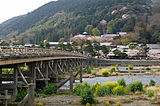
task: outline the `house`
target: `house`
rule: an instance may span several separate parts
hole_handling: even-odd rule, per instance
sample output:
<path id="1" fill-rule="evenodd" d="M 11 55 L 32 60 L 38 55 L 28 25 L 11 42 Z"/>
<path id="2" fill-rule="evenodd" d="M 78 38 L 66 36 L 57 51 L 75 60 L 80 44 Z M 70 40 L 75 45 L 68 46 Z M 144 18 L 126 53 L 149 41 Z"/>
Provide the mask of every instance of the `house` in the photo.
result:
<path id="1" fill-rule="evenodd" d="M 125 51 L 129 49 L 129 46 L 119 45 L 117 45 L 117 50 L 121 51 L 121 52 Z"/>
<path id="2" fill-rule="evenodd" d="M 49 42 L 49 44 L 51 48 L 55 48 L 59 43 L 60 42 Z M 62 42 L 62 43 L 66 45 L 68 42 Z M 70 42 L 68 43 L 72 44 L 72 42 Z"/>
<path id="3" fill-rule="evenodd" d="M 121 35 L 119 36 L 123 36 L 127 34 L 127 32 L 119 32 L 116 34 L 107 34 L 101 35 L 101 37 L 106 38 L 111 38 Z"/>
<path id="4" fill-rule="evenodd" d="M 119 32 L 119 35 L 122 36 L 126 35 L 128 33 L 126 32 Z"/>
<path id="5" fill-rule="evenodd" d="M 134 57 L 138 56 L 138 55 L 140 51 L 141 50 L 135 49 L 128 49 L 125 53 L 130 57 Z"/>
<path id="6" fill-rule="evenodd" d="M 149 47 L 149 49 L 160 49 L 160 44 L 147 44 L 147 47 Z"/>
<path id="7" fill-rule="evenodd" d="M 110 42 L 104 42 L 99 44 L 102 46 L 106 46 L 109 50 L 116 47 L 117 46 L 112 44 L 114 43 Z"/>
<path id="8" fill-rule="evenodd" d="M 119 34 L 103 34 L 105 35 L 101 35 L 101 37 L 106 38 L 112 38 L 116 36 L 119 36 Z"/>
<path id="9" fill-rule="evenodd" d="M 34 47 L 38 47 L 38 45 L 34 44 L 25 44 L 24 47 L 28 47 L 29 48 Z"/>
<path id="10" fill-rule="evenodd" d="M 149 52 L 148 50 L 147 56 L 153 59 L 160 59 L 160 44 L 147 44 L 147 47 L 149 47 Z"/>

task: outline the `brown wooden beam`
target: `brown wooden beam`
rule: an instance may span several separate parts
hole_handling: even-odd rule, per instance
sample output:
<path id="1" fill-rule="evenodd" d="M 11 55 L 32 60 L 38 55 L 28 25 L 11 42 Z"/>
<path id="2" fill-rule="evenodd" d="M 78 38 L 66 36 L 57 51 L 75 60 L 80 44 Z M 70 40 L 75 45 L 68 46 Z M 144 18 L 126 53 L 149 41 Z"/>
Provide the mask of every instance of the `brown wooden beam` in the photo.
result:
<path id="1" fill-rule="evenodd" d="M 17 92 L 18 79 L 18 68 L 17 64 L 14 68 L 14 88 L 13 95 L 16 96 Z"/>

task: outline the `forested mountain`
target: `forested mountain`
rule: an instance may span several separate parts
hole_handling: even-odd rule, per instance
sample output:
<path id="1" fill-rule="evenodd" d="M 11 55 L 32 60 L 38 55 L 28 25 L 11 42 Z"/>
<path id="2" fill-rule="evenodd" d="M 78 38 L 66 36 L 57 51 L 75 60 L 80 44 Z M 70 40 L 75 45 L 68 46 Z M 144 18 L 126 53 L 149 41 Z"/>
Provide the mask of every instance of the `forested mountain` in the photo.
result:
<path id="1" fill-rule="evenodd" d="M 17 39 L 21 42 L 38 43 L 45 39 L 49 41 L 58 41 L 62 36 L 67 40 L 72 35 L 84 32 L 86 25 L 92 25 L 100 30 L 101 34 L 106 33 L 116 33 L 120 31 L 124 31 L 131 32 L 128 38 L 124 39 L 131 39 L 134 41 L 139 41 L 139 39 L 142 39 L 142 42 L 146 43 L 151 42 L 155 43 L 160 41 L 159 33 L 160 31 L 159 25 L 160 25 L 157 21 L 160 22 L 160 18 L 156 18 L 160 15 L 160 10 L 159 5 L 155 5 L 159 1 L 153 0 L 153 2 L 150 0 L 57 0 L 59 1 L 54 1 L 44 5 L 41 7 L 25 15 L 15 17 L 1 24 L 0 25 L 0 36 L 7 36 L 7 38 L 12 38 Z M 136 36 L 136 39 L 134 39 L 130 36 Z M 156 39 L 158 35 L 159 39 Z"/>

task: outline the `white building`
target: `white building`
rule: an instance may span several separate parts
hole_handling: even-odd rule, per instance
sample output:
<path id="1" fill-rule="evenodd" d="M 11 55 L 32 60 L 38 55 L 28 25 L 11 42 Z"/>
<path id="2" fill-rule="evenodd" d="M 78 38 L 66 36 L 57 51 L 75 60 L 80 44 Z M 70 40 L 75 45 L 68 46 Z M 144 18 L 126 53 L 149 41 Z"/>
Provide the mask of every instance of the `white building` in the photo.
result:
<path id="1" fill-rule="evenodd" d="M 155 59 L 160 59 L 160 44 L 147 44 L 147 47 L 149 47 L 149 52 L 148 50 L 147 56 L 152 58 Z"/>

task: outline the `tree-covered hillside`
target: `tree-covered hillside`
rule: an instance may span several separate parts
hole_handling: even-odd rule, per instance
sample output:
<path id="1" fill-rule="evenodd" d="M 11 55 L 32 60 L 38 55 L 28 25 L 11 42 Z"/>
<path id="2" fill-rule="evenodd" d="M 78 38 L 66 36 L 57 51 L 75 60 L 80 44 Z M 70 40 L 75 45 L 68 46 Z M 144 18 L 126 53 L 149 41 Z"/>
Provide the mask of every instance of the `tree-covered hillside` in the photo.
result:
<path id="1" fill-rule="evenodd" d="M 101 34 L 106 33 L 116 33 L 120 31 L 125 31 L 129 32 L 136 33 L 139 38 L 144 37 L 143 42 L 156 42 L 158 41 L 151 40 L 151 36 L 158 36 L 151 33 L 149 29 L 152 28 L 152 31 L 157 30 L 155 32 L 160 31 L 157 27 L 153 29 L 153 21 L 151 20 L 154 16 L 154 15 L 159 13 L 158 9 L 153 8 L 153 3 L 149 0 L 57 0 L 59 1 L 54 1 L 47 4 L 39 8 L 32 12 L 9 20 L 1 24 L 0 25 L 0 36 L 6 36 L 10 38 L 14 38 L 19 40 L 22 42 L 38 43 L 46 38 L 49 41 L 58 41 L 62 36 L 67 40 L 72 35 L 79 34 L 77 33 L 82 33 L 87 25 L 93 25 L 96 29 L 96 27 L 100 30 Z M 140 28 L 143 33 L 140 33 Z M 107 24 L 103 24 L 104 21 Z M 137 39 L 132 40 L 136 41 Z M 127 39 L 129 38 L 124 38 Z"/>

